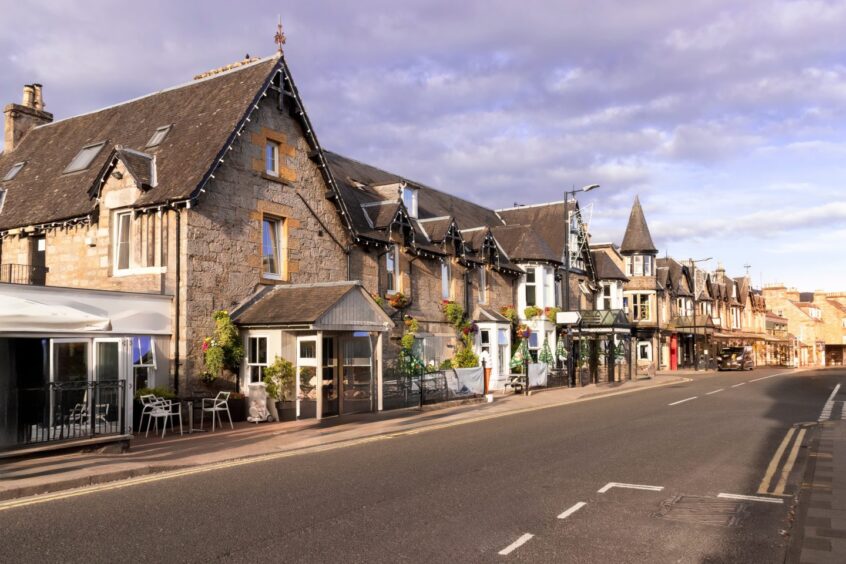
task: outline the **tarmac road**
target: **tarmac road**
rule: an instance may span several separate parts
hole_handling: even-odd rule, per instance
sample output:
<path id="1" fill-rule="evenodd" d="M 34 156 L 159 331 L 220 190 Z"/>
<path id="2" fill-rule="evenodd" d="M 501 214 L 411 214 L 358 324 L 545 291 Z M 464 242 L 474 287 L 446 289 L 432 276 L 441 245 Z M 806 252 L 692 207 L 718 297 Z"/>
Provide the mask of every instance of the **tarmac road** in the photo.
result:
<path id="1" fill-rule="evenodd" d="M 694 377 L 692 381 L 636 393 L 530 412 L 337 449 L 146 482 L 0 511 L 0 562 L 210 562 L 498 562 L 780 562 L 784 560 L 793 498 L 816 422 L 836 384 L 846 382 L 846 371 L 788 372 L 771 368 Z M 737 499 L 719 494 L 750 496 L 757 499 Z M 840 406 L 830 416 L 841 418 Z M 637 485 L 637 489 L 608 483 Z"/>

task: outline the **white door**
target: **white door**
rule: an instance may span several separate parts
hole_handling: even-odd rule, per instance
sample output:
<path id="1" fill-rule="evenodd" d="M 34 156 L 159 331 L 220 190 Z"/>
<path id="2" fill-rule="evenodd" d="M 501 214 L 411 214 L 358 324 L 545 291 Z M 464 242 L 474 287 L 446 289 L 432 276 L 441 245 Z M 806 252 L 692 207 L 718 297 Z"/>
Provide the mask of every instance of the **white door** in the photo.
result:
<path id="1" fill-rule="evenodd" d="M 115 338 L 94 339 L 94 364 L 93 371 L 94 379 L 97 383 L 97 395 L 95 402 L 99 419 L 98 424 L 116 425 L 120 423 L 120 413 L 123 412 L 125 422 L 132 422 L 132 417 L 131 409 L 133 393 L 129 383 L 131 379 L 127 378 L 127 341 L 131 347 L 131 340 Z"/>
<path id="2" fill-rule="evenodd" d="M 316 417 L 316 395 L 319 384 L 317 376 L 317 339 L 315 335 L 305 337 L 297 337 L 297 354 L 296 377 L 297 401 L 297 418 L 303 418 Z"/>
<path id="3" fill-rule="evenodd" d="M 51 384 L 50 401 L 50 439 L 68 438 L 87 432 L 82 424 L 84 420 L 83 412 L 88 404 L 88 383 L 92 380 L 91 343 L 90 339 L 51 339 L 50 344 L 50 380 Z"/>

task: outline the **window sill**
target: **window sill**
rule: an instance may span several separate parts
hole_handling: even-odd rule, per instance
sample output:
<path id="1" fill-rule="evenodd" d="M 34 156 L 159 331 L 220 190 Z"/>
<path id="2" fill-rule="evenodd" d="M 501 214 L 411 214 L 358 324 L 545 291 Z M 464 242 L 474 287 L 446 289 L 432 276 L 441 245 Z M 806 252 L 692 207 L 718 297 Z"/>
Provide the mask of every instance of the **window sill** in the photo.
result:
<path id="1" fill-rule="evenodd" d="M 145 267 L 143 268 L 115 269 L 112 274 L 113 277 L 122 277 L 139 275 L 162 274 L 167 273 L 167 267 Z"/>
<path id="2" fill-rule="evenodd" d="M 263 274 L 260 278 L 260 283 L 266 285 L 272 285 L 285 284 L 289 281 L 280 276 L 270 276 Z"/>
<path id="3" fill-rule="evenodd" d="M 265 172 L 260 173 L 260 175 L 264 180 L 270 181 L 281 185 L 288 186 L 293 186 L 290 182 L 280 177 L 269 174 Z"/>

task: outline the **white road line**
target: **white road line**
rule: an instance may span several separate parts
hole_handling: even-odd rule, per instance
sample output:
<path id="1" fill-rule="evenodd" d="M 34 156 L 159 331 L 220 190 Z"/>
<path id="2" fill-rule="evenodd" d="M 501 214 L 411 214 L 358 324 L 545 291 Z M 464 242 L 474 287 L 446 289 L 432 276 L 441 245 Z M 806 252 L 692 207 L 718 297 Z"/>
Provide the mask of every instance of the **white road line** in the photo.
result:
<path id="1" fill-rule="evenodd" d="M 673 406 L 689 401 L 696 399 L 697 399 L 698 396 L 695 396 L 688 398 L 675 402 L 668 404 L 669 406 Z"/>
<path id="2" fill-rule="evenodd" d="M 725 388 L 721 388 L 707 393 L 704 395 L 710 395 L 718 393 L 725 390 Z"/>
<path id="3" fill-rule="evenodd" d="M 792 437 L 795 432 L 796 428 L 791 427 L 786 434 L 770 462 L 763 478 L 759 486 L 758 493 L 768 493 L 769 486 L 770 482 L 787 447 Z"/>
<path id="4" fill-rule="evenodd" d="M 826 421 L 830 419 L 832 410 L 834 406 L 834 398 L 838 392 L 841 385 L 837 384 L 833 390 L 831 394 L 824 405 L 823 409 L 818 419 L 819 422 Z"/>
<path id="5" fill-rule="evenodd" d="M 799 432 L 792 448 L 789 456 L 783 468 L 780 479 L 776 487 L 772 492 L 776 495 L 780 495 L 784 493 L 784 491 L 788 477 L 795 463 L 803 439 L 807 429 L 802 428 Z"/>
<path id="6" fill-rule="evenodd" d="M 565 519 L 579 510 L 583 507 L 587 505 L 586 502 L 579 502 L 574 505 L 559 515 L 558 514 L 558 519 Z"/>
<path id="7" fill-rule="evenodd" d="M 731 386 L 731 388 L 735 388 L 746 384 L 746 382 L 742 382 Z"/>
<path id="8" fill-rule="evenodd" d="M 768 498 L 755 496 L 721 493 L 716 497 L 720 498 L 742 500 L 762 502 L 772 503 L 777 504 L 783 504 L 783 499 Z"/>
<path id="9" fill-rule="evenodd" d="M 654 491 L 661 491 L 665 488 L 662 486 L 656 486 L 624 483 L 610 482 L 597 491 L 597 493 L 605 493 L 611 489 L 616 487 L 620 488 L 641 490 Z"/>
<path id="10" fill-rule="evenodd" d="M 525 533 L 515 541 L 507 547 L 501 550 L 498 554 L 504 556 L 509 554 L 530 540 L 534 535 L 529 533 Z"/>
<path id="11" fill-rule="evenodd" d="M 785 372 L 783 373 L 779 373 L 766 376 L 751 380 L 749 381 L 751 382 L 755 382 L 771 378 L 788 374 L 790 374 L 790 372 Z"/>

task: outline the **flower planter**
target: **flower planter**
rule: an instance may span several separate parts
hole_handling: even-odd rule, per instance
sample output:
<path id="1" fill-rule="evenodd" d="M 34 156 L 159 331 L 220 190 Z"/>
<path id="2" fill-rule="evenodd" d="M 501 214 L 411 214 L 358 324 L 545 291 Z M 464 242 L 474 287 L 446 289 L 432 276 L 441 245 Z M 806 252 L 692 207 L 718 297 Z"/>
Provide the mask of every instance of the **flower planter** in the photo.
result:
<path id="1" fill-rule="evenodd" d="M 228 403 L 229 411 L 232 418 L 232 423 L 246 421 L 247 409 L 247 400 L 243 398 L 229 398 Z"/>
<path id="2" fill-rule="evenodd" d="M 296 401 L 277 401 L 274 406 L 278 415 L 277 421 L 292 421 L 296 420 Z"/>

